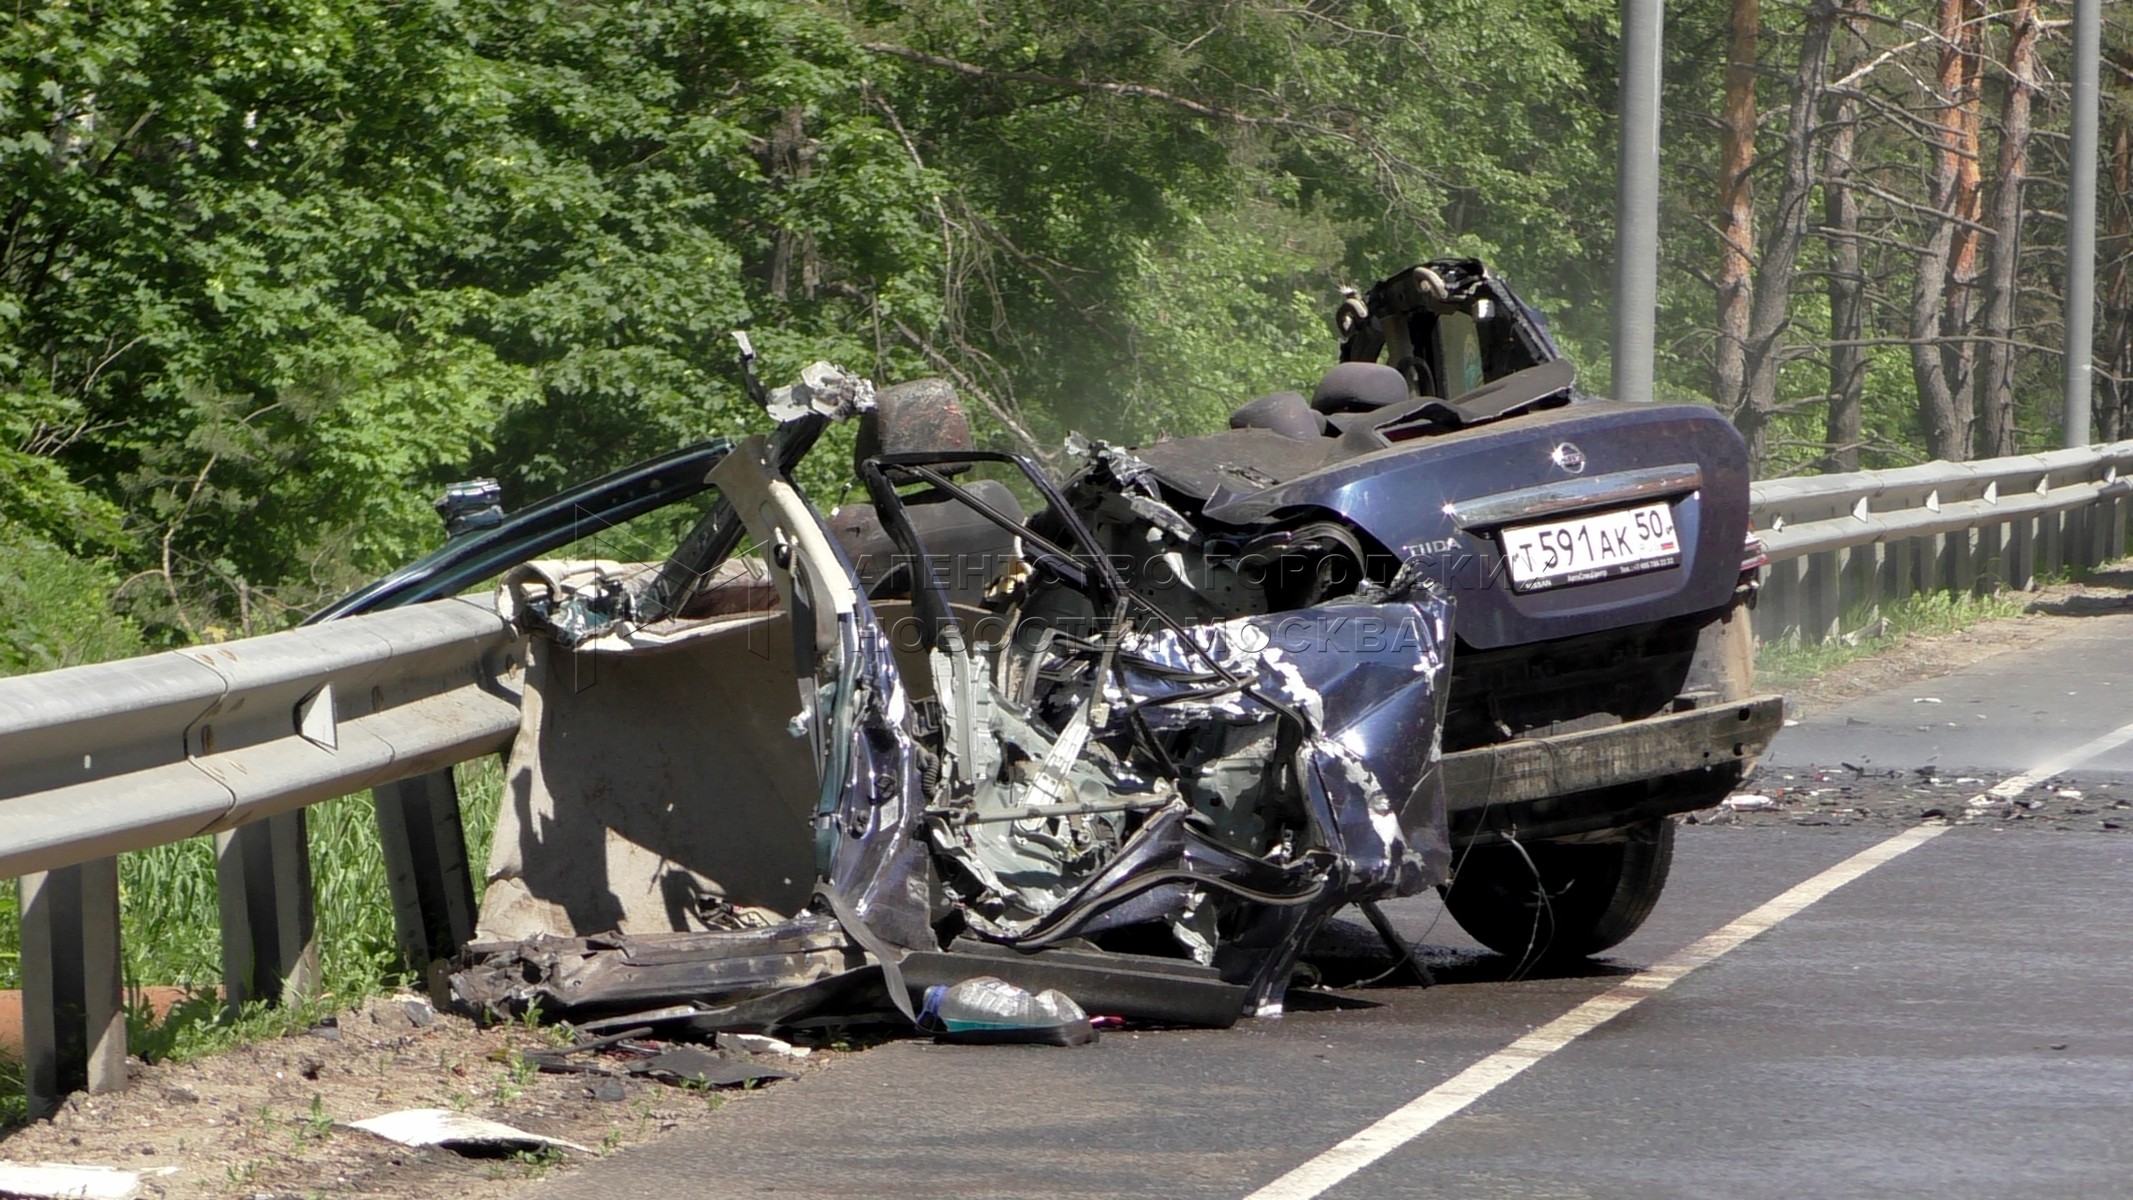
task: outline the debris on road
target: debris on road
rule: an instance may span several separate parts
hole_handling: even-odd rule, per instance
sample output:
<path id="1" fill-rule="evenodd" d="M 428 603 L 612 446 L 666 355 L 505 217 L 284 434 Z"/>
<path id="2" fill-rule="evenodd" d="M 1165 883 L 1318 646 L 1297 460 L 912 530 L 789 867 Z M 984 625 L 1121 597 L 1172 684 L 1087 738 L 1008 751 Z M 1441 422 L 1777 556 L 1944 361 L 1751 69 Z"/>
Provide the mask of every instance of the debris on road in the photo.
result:
<path id="1" fill-rule="evenodd" d="M 717 1035 L 717 1044 L 722 1048 L 731 1048 L 751 1053 L 769 1054 L 794 1058 L 807 1058 L 813 1054 L 813 1048 L 798 1046 L 778 1038 L 757 1034 L 728 1032 Z"/>
<path id="2" fill-rule="evenodd" d="M 927 991 L 917 1022 L 921 1029 L 934 1033 L 939 1041 L 975 1044 L 1038 1043 L 1065 1046 L 1086 1045 L 1098 1037 L 1089 1016 L 1069 997 L 1053 988 L 1034 993 L 994 977 L 981 976 L 950 985 L 936 985 Z"/>
<path id="3" fill-rule="evenodd" d="M 19 1197 L 25 1200 L 131 1200 L 140 1193 L 145 1179 L 172 1175 L 178 1168 L 166 1167 L 144 1171 L 128 1170 L 105 1166 L 50 1163 L 31 1164 L 0 1161 L 0 1196 Z"/>
<path id="4" fill-rule="evenodd" d="M 403 1145 L 416 1147 L 439 1146 L 462 1153 L 486 1154 L 553 1147 L 590 1155 L 598 1154 L 592 1148 L 563 1139 L 526 1131 L 503 1123 L 447 1109 L 427 1108 L 396 1111 L 347 1123 L 351 1127 Z"/>
<path id="5" fill-rule="evenodd" d="M 746 1061 L 728 1058 L 694 1046 L 675 1045 L 648 1057 L 628 1062 L 624 1069 L 630 1074 L 645 1075 L 678 1083 L 715 1088 L 744 1086 L 769 1081 L 795 1078 L 793 1072 Z"/>
<path id="6" fill-rule="evenodd" d="M 678 1075 L 631 1074 L 599 1050 L 574 1056 L 592 1060 L 599 1074 L 539 1070 L 538 1056 L 555 1051 L 559 1030 L 514 1021 L 482 1025 L 407 993 L 377 996 L 304 1027 L 187 1062 L 128 1062 L 132 1086 L 120 1093 L 70 1096 L 50 1120 L 0 1128 L 0 1156 L 19 1164 L 87 1162 L 132 1171 L 169 1166 L 175 1173 L 144 1178 L 138 1194 L 163 1200 L 210 1200 L 249 1196 L 358 1195 L 383 1200 L 502 1200 L 524 1189 L 535 1172 L 570 1171 L 587 1157 L 571 1151 L 534 1150 L 518 1161 L 470 1159 L 447 1147 L 416 1148 L 352 1129 L 347 1122 L 389 1112 L 434 1108 L 483 1118 L 529 1133 L 607 1151 L 673 1132 L 706 1129 L 733 1105 L 754 1103 L 754 1090 L 686 1086 Z M 814 1052 L 804 1060 L 757 1054 L 750 1065 L 797 1075 L 835 1069 L 848 1054 L 831 1042 L 793 1036 Z M 609 1030 L 648 1039 L 654 1021 Z M 430 1023 L 416 1026 L 409 1016 L 427 1011 Z M 646 1057 L 671 1047 L 645 1043 Z"/>
<path id="7" fill-rule="evenodd" d="M 2118 832 L 2123 823 L 2104 813 L 2133 806 L 2112 792 L 2133 789 L 2133 781 L 2104 777 L 2075 788 L 2056 778 L 2036 782 L 2018 794 L 2001 794 L 2006 785 L 1989 775 L 1947 773 L 1933 763 L 1903 771 L 1847 762 L 1831 767 L 1801 767 L 1761 774 L 1750 781 L 1758 790 L 1739 792 L 1712 808 L 1686 816 L 1686 823 L 1701 825 L 1758 824 L 1899 826 L 1924 822 L 1990 823 L 2007 829 L 2019 827 Z"/>

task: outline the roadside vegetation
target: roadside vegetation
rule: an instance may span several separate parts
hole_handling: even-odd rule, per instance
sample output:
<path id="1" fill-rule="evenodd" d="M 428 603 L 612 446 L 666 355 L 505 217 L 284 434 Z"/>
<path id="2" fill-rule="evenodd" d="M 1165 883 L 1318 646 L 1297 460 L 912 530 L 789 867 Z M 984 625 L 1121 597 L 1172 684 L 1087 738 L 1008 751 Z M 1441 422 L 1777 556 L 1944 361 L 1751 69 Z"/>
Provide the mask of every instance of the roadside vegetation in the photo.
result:
<path id="1" fill-rule="evenodd" d="M 1840 623 L 1843 635 L 1823 642 L 1788 640 L 1760 644 L 1756 659 L 1758 688 L 1781 692 L 1849 663 L 1898 649 L 1909 639 L 1952 633 L 1984 620 L 2021 615 L 2026 605 L 2025 593 L 1997 592 L 1985 595 L 1943 592 L 1917 594 L 1875 609 L 1855 611 Z"/>
<path id="2" fill-rule="evenodd" d="M 323 1002 L 342 1006 L 386 986 L 403 982 L 375 820 L 367 792 L 317 804 L 306 809 L 314 882 L 316 925 L 321 949 Z M 213 840 L 202 836 L 120 856 L 124 974 L 129 986 L 166 985 L 197 989 L 205 995 L 220 983 L 221 945 Z M 457 771 L 471 862 L 485 863 L 503 778 L 501 762 L 490 758 L 464 764 Z M 187 1020 L 159 1033 L 137 1028 L 132 1045 L 151 1054 L 184 1053 L 199 1039 L 221 1038 L 208 1021 Z M 0 898 L 0 989 L 19 987 L 17 892 L 5 887 Z M 202 1003 L 198 1016 L 218 1011 L 214 1003 Z"/>

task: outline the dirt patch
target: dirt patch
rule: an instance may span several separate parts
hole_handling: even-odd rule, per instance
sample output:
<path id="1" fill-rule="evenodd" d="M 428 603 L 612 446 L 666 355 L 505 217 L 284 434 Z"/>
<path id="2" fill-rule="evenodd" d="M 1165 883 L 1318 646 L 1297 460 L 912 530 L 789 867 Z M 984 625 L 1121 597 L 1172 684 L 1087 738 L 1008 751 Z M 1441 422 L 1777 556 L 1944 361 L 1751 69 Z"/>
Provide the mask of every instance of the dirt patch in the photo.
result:
<path id="1" fill-rule="evenodd" d="M 415 996 L 381 996 L 321 1027 L 180 1064 L 132 1065 L 131 1087 L 116 1096 L 73 1095 L 50 1122 L 0 1130 L 0 1159 L 104 1165 L 139 1171 L 176 1166 L 175 1174 L 145 1180 L 141 1195 L 152 1197 L 366 1196 L 408 1198 L 446 1195 L 473 1200 L 510 1195 L 544 1173 L 573 1170 L 590 1157 L 569 1151 L 502 1153 L 480 1158 L 442 1148 L 412 1149 L 340 1124 L 399 1110 L 430 1107 L 458 1111 L 606 1152 L 665 1133 L 706 1126 L 726 1104 L 748 1101 L 750 1090 L 713 1090 L 622 1075 L 551 1074 L 538 1071 L 521 1053 L 556 1048 L 555 1031 L 510 1024 L 482 1028 L 461 1017 L 436 1013 Z M 799 1073 L 825 1068 L 838 1054 L 820 1049 L 803 1061 L 768 1054 L 748 1056 L 749 1061 Z M 622 1061 L 574 1054 L 616 1069 Z"/>

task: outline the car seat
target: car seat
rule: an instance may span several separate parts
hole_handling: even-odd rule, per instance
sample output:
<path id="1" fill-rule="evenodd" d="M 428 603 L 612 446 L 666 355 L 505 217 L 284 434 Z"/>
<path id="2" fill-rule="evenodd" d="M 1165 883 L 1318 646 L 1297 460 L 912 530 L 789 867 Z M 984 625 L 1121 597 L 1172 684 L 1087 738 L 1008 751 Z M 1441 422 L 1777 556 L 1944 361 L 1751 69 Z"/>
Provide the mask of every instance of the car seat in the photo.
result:
<path id="1" fill-rule="evenodd" d="M 1329 416 L 1369 412 L 1410 399 L 1409 380 L 1395 368 L 1378 363 L 1357 361 L 1339 364 L 1327 372 L 1314 391 L 1310 406 L 1316 412 Z"/>
<path id="2" fill-rule="evenodd" d="M 1229 418 L 1229 428 L 1234 429 L 1265 429 L 1295 438 L 1308 440 L 1322 436 L 1327 432 L 1327 419 L 1307 403 L 1301 392 L 1283 391 L 1261 396 L 1236 409 Z"/>

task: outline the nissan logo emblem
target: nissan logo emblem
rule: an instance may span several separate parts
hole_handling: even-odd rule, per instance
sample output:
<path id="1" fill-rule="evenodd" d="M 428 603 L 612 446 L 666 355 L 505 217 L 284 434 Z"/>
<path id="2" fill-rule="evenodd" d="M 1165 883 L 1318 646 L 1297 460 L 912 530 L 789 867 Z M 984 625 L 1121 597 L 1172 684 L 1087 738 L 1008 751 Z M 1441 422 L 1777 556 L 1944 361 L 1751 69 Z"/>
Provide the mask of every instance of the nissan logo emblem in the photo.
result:
<path id="1" fill-rule="evenodd" d="M 1551 453 L 1551 458 L 1554 464 L 1571 474 L 1581 474 L 1587 465 L 1584 453 L 1573 443 L 1565 442 L 1556 446 Z"/>

